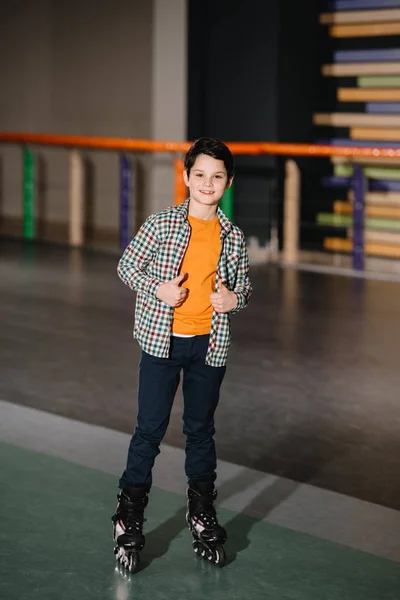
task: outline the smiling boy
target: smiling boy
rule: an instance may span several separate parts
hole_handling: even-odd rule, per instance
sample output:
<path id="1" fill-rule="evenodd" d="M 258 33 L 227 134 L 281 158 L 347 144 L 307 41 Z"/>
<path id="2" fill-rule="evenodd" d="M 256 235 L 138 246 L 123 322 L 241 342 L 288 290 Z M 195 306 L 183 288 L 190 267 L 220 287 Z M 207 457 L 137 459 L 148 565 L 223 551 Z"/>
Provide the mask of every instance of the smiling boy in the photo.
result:
<path id="1" fill-rule="evenodd" d="M 150 216 L 126 249 L 118 265 L 118 273 L 122 281 L 137 292 L 134 334 L 142 350 L 139 368 L 138 409 L 136 429 L 130 443 L 126 468 L 119 482 L 118 505 L 113 519 L 116 558 L 132 572 L 137 567 L 140 551 L 144 545 L 143 526 L 144 512 L 152 482 L 152 468 L 168 425 L 172 406 L 182 372 L 182 388 L 184 400 L 185 470 L 188 483 L 188 500 L 187 521 L 194 538 L 193 545 L 195 552 L 217 564 L 223 564 L 225 557 L 223 546 L 227 533 L 218 523 L 215 508 L 216 454 L 214 440 L 214 417 L 230 344 L 230 315 L 247 306 L 252 290 L 248 275 L 249 266 L 245 239 L 240 229 L 228 220 L 218 205 L 225 191 L 232 184 L 234 173 L 233 157 L 227 146 L 217 139 L 201 138 L 192 145 L 185 158 L 184 180 L 190 195 L 184 203 Z"/>

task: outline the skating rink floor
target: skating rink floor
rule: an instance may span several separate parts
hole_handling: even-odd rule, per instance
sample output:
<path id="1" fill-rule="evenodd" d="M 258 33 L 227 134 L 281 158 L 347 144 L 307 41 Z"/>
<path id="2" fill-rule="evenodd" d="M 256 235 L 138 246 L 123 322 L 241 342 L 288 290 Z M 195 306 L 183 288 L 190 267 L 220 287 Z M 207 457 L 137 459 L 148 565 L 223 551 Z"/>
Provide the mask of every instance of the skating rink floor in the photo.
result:
<path id="1" fill-rule="evenodd" d="M 264 266 L 252 268 L 254 295 L 249 308 L 233 318 L 233 341 L 217 419 L 219 515 L 228 532 L 228 564 L 222 570 L 194 557 L 185 520 L 181 399 L 177 396 L 168 433 L 154 472 L 154 484 L 146 516 L 146 544 L 139 573 L 128 576 L 116 568 L 113 552 L 111 516 L 116 504 L 117 483 L 135 420 L 138 349 L 131 336 L 134 296 L 116 277 L 117 256 L 0 241 L 0 598 L 6 600 L 116 600 L 181 599 L 400 600 L 400 283 L 343 277 Z"/>

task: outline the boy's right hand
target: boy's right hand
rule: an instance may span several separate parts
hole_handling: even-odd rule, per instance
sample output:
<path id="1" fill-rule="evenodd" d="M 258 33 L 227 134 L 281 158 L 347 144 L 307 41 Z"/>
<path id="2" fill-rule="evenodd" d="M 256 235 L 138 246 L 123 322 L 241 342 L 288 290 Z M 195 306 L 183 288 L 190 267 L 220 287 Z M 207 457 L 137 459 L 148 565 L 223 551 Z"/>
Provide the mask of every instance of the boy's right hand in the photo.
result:
<path id="1" fill-rule="evenodd" d="M 188 294 L 188 289 L 180 286 L 184 279 L 186 274 L 182 272 L 179 276 L 170 281 L 160 285 L 157 290 L 156 297 L 164 302 L 168 305 L 172 307 L 177 307 L 181 305 L 185 300 Z"/>

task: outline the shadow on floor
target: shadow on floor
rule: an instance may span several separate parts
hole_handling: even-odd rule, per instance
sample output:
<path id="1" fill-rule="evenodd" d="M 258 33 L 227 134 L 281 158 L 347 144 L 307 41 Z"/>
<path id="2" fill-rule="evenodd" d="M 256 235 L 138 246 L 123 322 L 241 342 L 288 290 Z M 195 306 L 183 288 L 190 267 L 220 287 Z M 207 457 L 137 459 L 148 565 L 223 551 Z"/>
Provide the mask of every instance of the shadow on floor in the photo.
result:
<path id="1" fill-rule="evenodd" d="M 246 506 L 244 510 L 224 525 L 227 529 L 228 539 L 225 549 L 227 554 L 227 564 L 231 564 L 236 559 L 238 554 L 247 549 L 250 543 L 249 536 L 252 527 L 264 518 L 277 506 L 294 492 L 298 484 L 289 480 L 278 479 L 261 492 Z M 186 524 L 186 507 L 184 504 L 172 517 L 151 531 L 146 536 L 146 548 L 142 556 L 142 569 L 149 567 L 154 560 L 160 558 L 168 552 L 171 542 L 187 529 Z M 249 489 L 248 472 L 244 471 L 234 478 L 221 485 L 219 496 L 220 500 L 226 500 L 232 495 Z M 190 549 L 191 535 L 188 530 L 186 543 Z M 265 474 L 259 473 L 255 474 L 259 480 L 265 478 Z M 254 473 L 252 478 L 254 483 Z"/>
<path id="2" fill-rule="evenodd" d="M 228 535 L 228 539 L 225 548 L 227 555 L 227 564 L 234 562 L 240 552 L 246 551 L 250 544 L 250 533 L 254 525 L 268 517 L 271 512 L 292 495 L 301 484 L 298 480 L 290 479 L 301 471 L 301 483 L 313 482 L 330 462 L 338 458 L 337 448 L 333 448 L 327 443 L 323 443 L 323 435 L 318 454 L 313 455 L 313 461 L 303 460 L 293 465 L 293 458 L 290 463 L 291 467 L 285 470 L 281 477 L 270 476 L 263 472 L 259 471 L 240 470 L 235 476 L 218 486 L 218 505 L 236 495 L 247 492 L 251 499 L 231 520 L 224 524 Z M 150 565 L 152 561 L 162 556 L 167 552 L 171 542 L 186 528 L 185 513 L 186 507 L 182 506 L 174 516 L 149 533 L 146 537 L 146 544 L 149 550 L 144 567 Z M 273 451 L 279 456 L 290 456 L 293 450 L 293 441 L 290 435 L 280 441 Z M 255 488 L 261 490 L 255 495 L 251 492 Z M 302 457 L 304 459 L 308 451 L 304 450 Z M 313 452 L 311 447 L 308 452 Z"/>
<path id="3" fill-rule="evenodd" d="M 145 550 L 143 553 L 141 570 L 149 567 L 154 560 L 160 558 L 168 552 L 171 543 L 182 531 L 186 529 L 186 507 L 184 504 L 173 516 L 153 530 L 146 534 L 146 545 Z"/>

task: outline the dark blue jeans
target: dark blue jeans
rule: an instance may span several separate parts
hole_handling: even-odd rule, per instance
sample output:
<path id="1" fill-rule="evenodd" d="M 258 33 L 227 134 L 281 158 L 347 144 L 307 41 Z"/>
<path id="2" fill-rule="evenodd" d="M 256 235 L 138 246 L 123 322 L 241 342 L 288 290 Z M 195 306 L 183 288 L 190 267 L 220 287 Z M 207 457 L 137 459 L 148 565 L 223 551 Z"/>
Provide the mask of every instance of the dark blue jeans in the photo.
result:
<path id="1" fill-rule="evenodd" d="M 168 427 L 173 402 L 179 384 L 181 371 L 183 371 L 182 389 L 184 398 L 183 431 L 186 436 L 185 458 L 185 471 L 189 483 L 197 481 L 214 481 L 216 477 L 216 454 L 214 440 L 214 414 L 218 404 L 220 387 L 225 373 L 225 367 L 214 367 L 204 364 L 210 336 L 205 335 L 188 338 L 171 337 L 170 357 L 166 359 L 156 357 L 143 352 L 139 368 L 138 413 L 135 431 L 130 443 L 126 468 L 119 482 L 119 487 L 152 485 L 152 470 L 156 456 L 160 453 L 159 447 Z"/>

